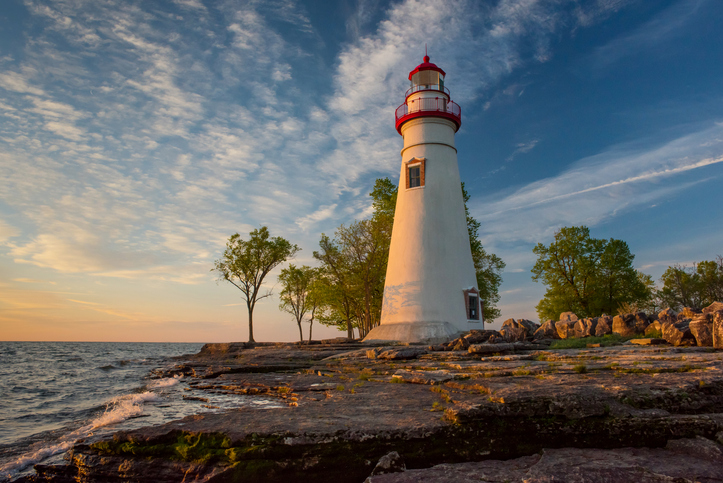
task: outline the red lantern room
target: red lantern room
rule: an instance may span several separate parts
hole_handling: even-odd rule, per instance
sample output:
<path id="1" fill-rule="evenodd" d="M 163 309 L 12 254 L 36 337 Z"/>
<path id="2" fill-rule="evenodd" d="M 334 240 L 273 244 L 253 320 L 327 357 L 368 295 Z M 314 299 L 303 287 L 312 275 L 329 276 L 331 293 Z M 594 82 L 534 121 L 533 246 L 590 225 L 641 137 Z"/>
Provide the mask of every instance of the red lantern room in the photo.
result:
<path id="1" fill-rule="evenodd" d="M 397 108 L 395 115 L 397 131 L 401 134 L 402 125 L 409 120 L 422 117 L 440 117 L 448 119 L 456 124 L 455 133 L 461 125 L 461 108 L 451 100 L 449 91 L 444 85 L 445 72 L 435 64 L 429 62 L 429 56 L 425 55 L 422 63 L 409 73 L 411 85 L 406 93 L 405 102 Z"/>

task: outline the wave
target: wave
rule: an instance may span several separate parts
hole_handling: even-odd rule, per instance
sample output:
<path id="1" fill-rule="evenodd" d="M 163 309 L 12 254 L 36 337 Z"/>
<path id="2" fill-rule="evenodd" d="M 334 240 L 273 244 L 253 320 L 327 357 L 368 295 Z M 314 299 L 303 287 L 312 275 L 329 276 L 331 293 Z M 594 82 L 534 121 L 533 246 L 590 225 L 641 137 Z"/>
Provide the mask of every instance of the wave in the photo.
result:
<path id="1" fill-rule="evenodd" d="M 164 378 L 151 381 L 147 386 L 149 388 L 164 388 L 173 386 L 178 384 L 180 380 L 180 377 L 174 377 L 170 378 Z"/>
<path id="2" fill-rule="evenodd" d="M 45 445 L 24 454 L 13 461 L 0 466 L 0 478 L 9 480 L 27 468 L 50 457 L 69 450 L 79 440 L 91 436 L 94 431 L 100 428 L 120 423 L 129 419 L 141 416 L 143 412 L 143 405 L 150 402 L 158 402 L 163 401 L 162 397 L 150 391 L 140 393 L 128 394 L 111 399 L 106 405 L 104 413 L 93 419 L 87 424 L 76 430 L 61 437 L 55 444 Z M 177 384 L 177 379 L 171 384 L 166 382 L 165 386 Z"/>

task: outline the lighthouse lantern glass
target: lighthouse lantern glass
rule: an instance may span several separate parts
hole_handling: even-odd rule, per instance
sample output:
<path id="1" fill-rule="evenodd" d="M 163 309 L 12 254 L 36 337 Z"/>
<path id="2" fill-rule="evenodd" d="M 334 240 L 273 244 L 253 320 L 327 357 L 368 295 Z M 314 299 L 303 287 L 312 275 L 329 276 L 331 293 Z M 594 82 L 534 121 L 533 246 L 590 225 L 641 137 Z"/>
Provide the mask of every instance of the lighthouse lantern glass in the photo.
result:
<path id="1" fill-rule="evenodd" d="M 439 72 L 432 70 L 422 70 L 412 75 L 411 82 L 412 87 L 418 87 L 422 89 L 426 89 L 443 90 L 444 84 L 444 76 Z"/>

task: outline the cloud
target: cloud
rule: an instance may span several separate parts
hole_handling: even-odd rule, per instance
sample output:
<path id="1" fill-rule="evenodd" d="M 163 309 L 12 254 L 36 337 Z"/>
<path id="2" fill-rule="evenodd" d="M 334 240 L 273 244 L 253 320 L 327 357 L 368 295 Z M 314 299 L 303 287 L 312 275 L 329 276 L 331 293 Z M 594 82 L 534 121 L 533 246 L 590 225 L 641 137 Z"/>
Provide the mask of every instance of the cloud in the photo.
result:
<path id="1" fill-rule="evenodd" d="M 549 237 L 560 227 L 579 224 L 594 225 L 619 214 L 650 204 L 705 180 L 710 174 L 699 174 L 691 178 L 684 178 L 683 174 L 723 163 L 723 127 L 715 125 L 698 132 L 680 137 L 664 144 L 645 149 L 631 146 L 617 146 L 595 156 L 581 160 L 557 176 L 540 180 L 514 190 L 501 198 L 477 200 L 471 209 L 482 223 L 485 238 L 499 245 L 509 242 L 530 243 Z"/>

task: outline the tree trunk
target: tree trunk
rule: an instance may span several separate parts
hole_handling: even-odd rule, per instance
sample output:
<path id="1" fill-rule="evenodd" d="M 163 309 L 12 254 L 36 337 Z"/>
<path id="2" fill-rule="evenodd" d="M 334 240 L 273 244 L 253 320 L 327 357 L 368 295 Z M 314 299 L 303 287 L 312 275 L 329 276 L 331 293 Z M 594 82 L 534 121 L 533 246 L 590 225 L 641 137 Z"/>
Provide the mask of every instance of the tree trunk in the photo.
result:
<path id="1" fill-rule="evenodd" d="M 347 318 L 346 323 L 347 321 L 347 336 L 349 339 L 353 339 L 353 329 L 350 318 Z"/>
<path id="2" fill-rule="evenodd" d="M 250 304 L 247 305 L 248 309 L 249 331 L 249 343 L 255 343 L 255 341 L 253 335 L 253 306 Z"/>
<path id="3" fill-rule="evenodd" d="M 303 336 L 302 328 L 300 320 L 297 320 L 298 329 L 299 329 L 300 338 L 300 342 L 302 342 L 304 341 Z"/>
<path id="4" fill-rule="evenodd" d="M 309 338 L 309 342 L 311 342 L 312 338 L 312 333 L 313 319 L 311 319 L 310 322 Z"/>

